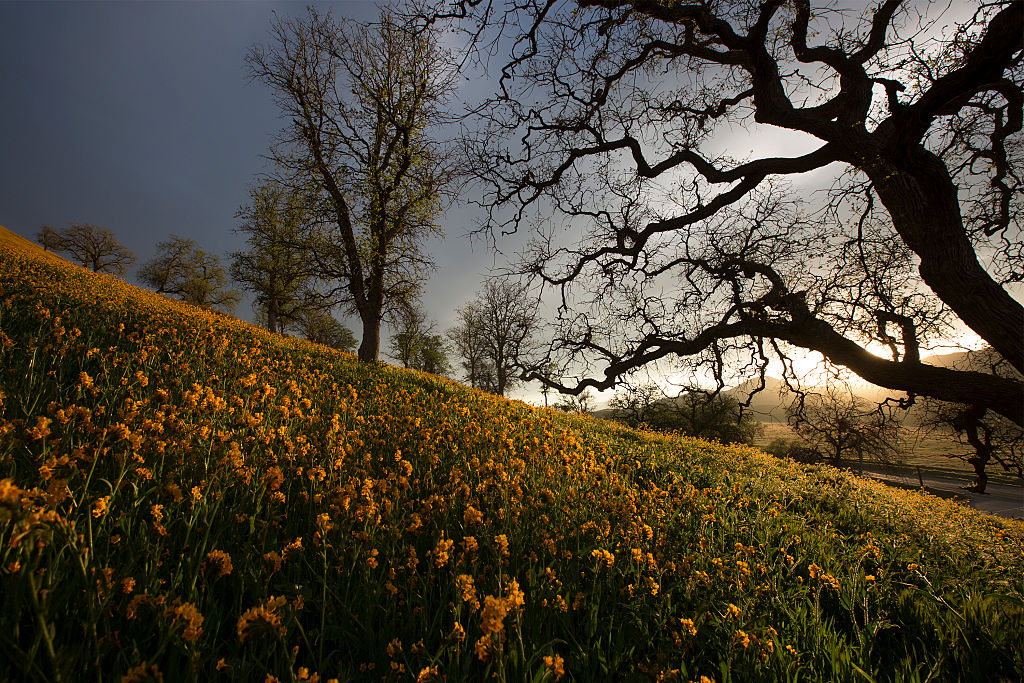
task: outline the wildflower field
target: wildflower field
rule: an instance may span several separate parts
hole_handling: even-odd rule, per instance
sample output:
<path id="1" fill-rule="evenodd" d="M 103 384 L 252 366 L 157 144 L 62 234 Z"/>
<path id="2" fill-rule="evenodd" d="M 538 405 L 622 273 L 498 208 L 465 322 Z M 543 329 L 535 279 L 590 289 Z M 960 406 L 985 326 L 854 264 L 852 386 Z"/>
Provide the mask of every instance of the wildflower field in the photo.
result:
<path id="1" fill-rule="evenodd" d="M 480 681 L 629 680 L 801 681 L 1024 680 L 1024 525 L 975 512 L 938 499 L 891 489 L 837 470 L 776 460 L 753 449 L 634 431 L 590 418 L 571 417 L 482 394 L 427 374 L 356 363 L 354 357 L 152 295 L 113 279 L 0 245 L 0 680 Z"/>

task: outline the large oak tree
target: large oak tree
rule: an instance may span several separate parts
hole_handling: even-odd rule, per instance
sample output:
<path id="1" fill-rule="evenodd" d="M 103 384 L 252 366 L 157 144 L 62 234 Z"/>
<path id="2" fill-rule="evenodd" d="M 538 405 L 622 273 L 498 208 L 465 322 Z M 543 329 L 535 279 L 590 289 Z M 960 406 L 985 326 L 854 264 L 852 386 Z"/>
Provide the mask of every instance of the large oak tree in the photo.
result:
<path id="1" fill-rule="evenodd" d="M 325 217 L 309 254 L 314 259 L 322 279 L 338 283 L 333 293 L 362 320 L 362 337 L 357 356 L 364 361 L 375 361 L 379 355 L 381 319 L 415 298 L 432 261 L 423 250 L 424 240 L 441 232 L 437 221 L 442 205 L 443 191 L 453 175 L 443 146 L 434 135 L 447 118 L 445 107 L 458 71 L 430 32 L 416 34 L 407 30 L 385 11 L 374 26 L 337 19 L 311 8 L 304 19 L 275 18 L 269 44 L 255 46 L 247 57 L 253 79 L 268 84 L 287 122 L 274 155 L 278 166 L 299 185 L 316 187 Z"/>
<path id="2" fill-rule="evenodd" d="M 922 361 L 922 351 L 971 330 L 1018 371 L 1024 370 L 1024 311 L 1018 293 L 1024 275 L 1020 218 L 1024 3 L 1018 0 L 965 5 L 889 0 L 858 7 L 808 1 L 522 0 L 511 9 L 485 0 L 465 0 L 441 10 L 442 16 L 474 19 L 466 25 L 479 41 L 504 31 L 491 46 L 513 45 L 496 96 L 488 103 L 472 145 L 477 153 L 476 173 L 488 189 L 488 229 L 514 230 L 529 222 L 546 220 L 524 257 L 523 269 L 561 292 L 561 326 L 550 351 L 564 364 L 603 369 L 559 388 L 575 392 L 607 388 L 643 365 L 664 359 L 710 366 L 720 379 L 727 365 L 762 374 L 771 358 L 791 359 L 794 347 L 816 353 L 881 387 L 961 404 L 1024 424 L 1024 385 L 1012 377 L 936 366 Z M 815 181 L 830 191 L 812 194 Z"/>

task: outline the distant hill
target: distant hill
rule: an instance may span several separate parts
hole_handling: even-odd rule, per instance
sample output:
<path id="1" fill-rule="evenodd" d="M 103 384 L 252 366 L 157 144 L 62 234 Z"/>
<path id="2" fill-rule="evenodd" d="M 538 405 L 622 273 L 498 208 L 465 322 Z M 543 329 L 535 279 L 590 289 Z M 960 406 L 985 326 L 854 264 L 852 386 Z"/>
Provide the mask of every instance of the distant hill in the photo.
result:
<path id="1" fill-rule="evenodd" d="M 764 388 L 751 396 L 751 392 L 761 384 L 756 380 L 748 380 L 735 387 L 724 389 L 721 393 L 742 403 L 749 401 L 749 406 L 744 408 L 756 421 L 766 423 L 783 423 L 787 422 L 786 407 L 793 399 L 793 395 L 784 382 L 778 378 L 766 376 Z M 947 368 L 966 369 L 981 352 L 969 352 L 965 351 L 928 356 L 922 359 L 923 363 Z M 861 383 L 852 387 L 854 395 L 863 400 L 873 403 L 882 403 L 887 397 L 899 398 L 903 393 L 870 384 Z M 604 408 L 594 412 L 595 417 L 612 418 L 616 411 L 611 408 Z M 806 393 L 819 393 L 824 391 L 824 386 L 812 386 L 802 387 Z M 913 423 L 914 415 L 912 410 L 908 417 Z M 671 397 L 663 401 L 673 401 Z"/>

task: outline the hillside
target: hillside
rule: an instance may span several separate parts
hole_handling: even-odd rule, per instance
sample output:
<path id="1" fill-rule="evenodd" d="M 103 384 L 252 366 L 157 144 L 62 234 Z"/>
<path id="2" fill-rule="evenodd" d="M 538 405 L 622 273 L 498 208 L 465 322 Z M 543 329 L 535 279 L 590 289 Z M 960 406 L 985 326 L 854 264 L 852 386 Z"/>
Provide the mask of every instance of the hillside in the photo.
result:
<path id="1" fill-rule="evenodd" d="M 485 395 L 444 379 L 385 366 L 364 366 L 347 354 L 278 335 L 145 292 L 117 280 L 0 245 L 0 658 L 0 680 L 534 681 L 669 680 L 1022 680 L 1024 673 L 1024 525 L 829 469 L 776 460 L 756 450 L 638 432 L 590 418 L 576 418 Z"/>
<path id="2" fill-rule="evenodd" d="M 16 252 L 25 254 L 35 258 L 63 264 L 69 263 L 64 258 L 50 251 L 46 251 L 39 245 L 25 238 L 20 235 L 0 226 L 0 248 L 7 248 Z"/>

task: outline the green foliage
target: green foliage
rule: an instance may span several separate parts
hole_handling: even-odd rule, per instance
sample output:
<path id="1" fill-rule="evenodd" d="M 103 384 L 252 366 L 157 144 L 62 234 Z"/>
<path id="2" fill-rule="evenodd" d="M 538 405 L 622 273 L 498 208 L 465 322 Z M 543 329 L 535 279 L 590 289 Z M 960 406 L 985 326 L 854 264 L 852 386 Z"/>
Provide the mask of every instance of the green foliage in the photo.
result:
<path id="1" fill-rule="evenodd" d="M 301 335 L 309 341 L 347 352 L 354 352 L 356 345 L 356 340 L 353 332 L 328 313 L 314 309 L 303 312 L 298 318 L 297 327 Z"/>
<path id="2" fill-rule="evenodd" d="M 439 375 L 445 375 L 451 372 L 445 341 L 442 336 L 435 332 L 435 323 L 427 321 L 422 312 L 413 305 L 403 307 L 397 315 L 398 319 L 390 341 L 391 355 L 401 363 L 403 367 Z"/>
<path id="3" fill-rule="evenodd" d="M 314 307 L 316 303 L 311 291 L 313 271 L 307 242 L 313 209 L 310 198 L 304 192 L 286 188 L 277 182 L 264 182 L 250 189 L 250 202 L 240 208 L 237 217 L 244 221 L 238 231 L 247 235 L 247 250 L 233 252 L 230 270 L 232 279 L 255 294 L 256 303 L 263 308 L 269 331 L 279 331 L 297 323 L 302 315 Z"/>
<path id="4" fill-rule="evenodd" d="M 141 266 L 137 274 L 139 281 L 153 288 L 157 293 L 174 295 L 184 302 L 205 308 L 216 308 L 230 312 L 241 298 L 236 290 L 226 289 L 228 282 L 227 274 L 218 257 L 199 248 L 193 239 L 172 235 L 169 239 L 157 244 L 157 256 Z"/>

